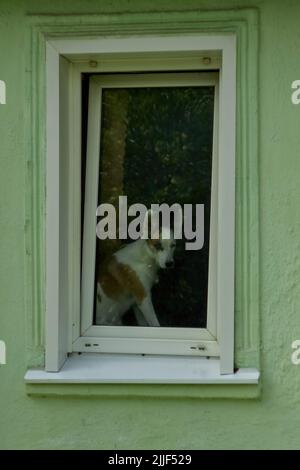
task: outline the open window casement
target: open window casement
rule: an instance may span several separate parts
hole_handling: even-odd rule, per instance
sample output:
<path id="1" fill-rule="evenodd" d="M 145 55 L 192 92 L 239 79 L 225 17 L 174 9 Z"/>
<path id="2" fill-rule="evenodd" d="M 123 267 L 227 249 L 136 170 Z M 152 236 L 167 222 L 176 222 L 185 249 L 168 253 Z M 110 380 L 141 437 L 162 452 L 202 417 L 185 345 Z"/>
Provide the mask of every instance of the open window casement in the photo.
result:
<path id="1" fill-rule="evenodd" d="M 86 198 L 84 223 L 81 304 L 81 337 L 74 345 L 75 351 L 116 352 L 154 354 L 163 354 L 219 356 L 216 326 L 217 322 L 213 291 L 216 249 L 214 234 L 216 223 L 216 200 L 217 156 L 213 148 L 218 118 L 218 74 L 208 73 L 190 73 L 180 74 L 171 72 L 167 74 L 97 75 L 90 76 L 87 159 L 86 166 Z M 210 172 L 206 177 L 208 181 L 201 193 L 210 192 L 206 197 L 211 207 L 207 212 L 211 227 L 206 232 L 211 239 L 205 256 L 198 252 L 186 253 L 184 246 L 180 249 L 184 266 L 177 268 L 175 251 L 175 267 L 172 273 L 163 273 L 164 279 L 159 281 L 153 296 L 159 309 L 169 310 L 161 313 L 162 321 L 172 326 L 159 328 L 137 327 L 96 326 L 94 321 L 95 289 L 95 271 L 101 271 L 101 262 L 113 242 L 99 244 L 100 257 L 96 255 L 96 215 L 98 193 L 108 201 L 114 200 L 124 188 L 133 189 L 139 201 L 147 202 L 142 198 L 145 191 L 151 194 L 146 200 L 153 200 L 160 191 L 165 178 L 172 178 L 170 186 L 163 189 L 172 195 L 178 192 L 175 181 L 180 175 L 184 164 L 190 168 L 190 184 L 194 183 L 195 191 L 200 184 L 201 170 Z M 203 113 L 202 107 L 211 109 L 211 139 L 205 136 L 199 139 L 197 123 L 195 127 L 199 143 L 203 146 L 210 140 L 206 158 L 207 162 L 199 161 L 199 171 L 196 175 L 197 163 L 193 161 L 198 149 L 188 148 L 194 142 L 187 141 L 186 152 L 180 152 L 179 168 L 174 167 L 179 161 L 164 165 L 159 154 L 155 163 L 154 149 L 150 149 L 147 168 L 147 158 L 143 154 L 145 147 L 149 146 L 149 134 L 152 130 L 153 147 L 159 144 L 164 147 L 159 138 L 170 138 L 159 124 L 166 121 L 172 123 L 173 117 L 170 113 L 170 109 L 182 117 L 182 122 L 167 131 L 172 137 L 184 134 L 184 143 L 189 137 L 186 113 L 191 113 L 189 100 L 194 105 L 197 98 L 200 106 L 197 117 Z M 202 314 L 205 318 L 201 319 L 201 304 L 200 300 L 189 316 L 189 302 L 197 301 L 201 294 L 200 275 L 204 278 L 202 301 L 204 305 Z M 167 152 L 171 142 L 166 142 L 165 148 L 158 149 L 164 160 L 173 158 Z M 153 177 L 148 174 L 151 169 L 154 175 L 156 167 L 162 179 L 155 185 Z M 194 278 L 195 293 L 191 293 L 188 286 L 180 291 L 180 286 L 193 282 Z M 122 104 L 128 108 L 126 119 L 122 118 Z M 140 127 L 146 131 L 145 141 L 141 143 Z M 163 101 L 165 114 L 162 119 L 160 105 Z M 101 118 L 107 127 L 100 132 Z M 198 323 L 199 328 L 188 328 L 189 324 Z M 181 142 L 174 146 L 174 151 L 183 147 Z M 109 114 L 113 116 L 115 122 L 110 122 Z M 153 114 L 143 118 L 147 111 Z M 165 288 L 159 286 L 165 279 Z M 103 101 L 107 109 L 103 114 Z M 104 141 L 101 152 L 101 136 Z M 100 172 L 101 158 L 104 162 Z M 177 103 L 183 100 L 183 107 Z M 200 271 L 195 266 L 198 261 Z M 167 298 L 163 304 L 161 297 Z M 125 158 L 130 161 L 126 166 Z M 188 158 L 185 154 L 193 154 Z M 209 269 L 205 269 L 208 261 Z M 167 174 L 162 176 L 164 169 Z M 183 183 L 185 190 L 185 177 Z"/>
<path id="2" fill-rule="evenodd" d="M 99 362 L 103 353 L 167 356 L 199 356 L 219 358 L 221 374 L 233 373 L 234 293 L 235 108 L 235 39 L 234 35 L 218 36 L 198 36 L 188 37 L 154 37 L 88 40 L 54 39 L 47 45 L 47 260 L 46 371 L 59 371 L 69 353 L 88 352 L 99 353 Z M 154 293 L 154 301 L 159 307 L 160 327 L 137 326 L 128 318 L 122 326 L 100 325 L 95 322 L 96 281 L 100 248 L 96 235 L 96 207 L 105 200 L 103 187 L 110 185 L 103 170 L 114 150 L 105 134 L 118 125 L 120 129 L 121 116 L 126 114 L 126 126 L 120 131 L 122 152 L 117 153 L 122 161 L 122 183 L 132 196 L 138 195 L 142 200 L 132 202 L 147 202 L 159 189 L 164 168 L 172 169 L 168 162 L 175 154 L 168 155 L 163 137 L 165 124 L 169 148 L 173 151 L 177 135 L 185 136 L 185 121 L 175 118 L 183 110 L 189 120 L 189 132 L 195 128 L 194 135 L 181 148 L 176 167 L 175 183 L 182 178 L 182 187 L 195 187 L 194 194 L 206 196 L 208 220 L 205 242 L 208 246 L 206 255 L 185 264 L 162 282 L 173 287 L 168 303 L 161 300 L 168 296 L 168 290 L 159 291 L 159 282 Z M 156 158 L 164 157 L 168 161 L 152 172 L 153 185 L 147 184 L 145 177 L 146 156 L 137 154 L 137 149 L 146 148 L 148 142 L 135 138 L 139 135 L 138 122 L 151 134 L 150 154 L 156 139 Z M 162 104 L 165 110 L 158 110 L 157 119 L 162 119 L 157 130 L 152 130 L 150 118 L 144 111 L 149 107 L 149 112 Z M 198 137 L 197 124 L 202 115 L 203 124 L 211 122 L 207 135 Z M 197 295 L 197 273 L 201 279 L 206 279 L 204 287 L 199 284 L 199 292 L 206 292 L 206 300 L 200 305 Z M 181 284 L 185 285 L 193 284 L 191 297 L 186 286 L 181 304 L 175 287 Z M 198 194 L 197 183 L 200 173 L 206 175 L 207 184 Z M 194 153 L 199 156 L 192 171 L 185 170 Z M 206 166 L 201 167 L 201 155 L 205 155 Z M 170 113 L 174 108 L 175 131 Z M 86 120 L 87 124 L 86 139 L 83 131 Z M 159 181 L 155 184 L 155 170 Z M 148 196 L 143 196 L 143 185 Z M 192 271 L 194 263 L 198 267 Z"/>

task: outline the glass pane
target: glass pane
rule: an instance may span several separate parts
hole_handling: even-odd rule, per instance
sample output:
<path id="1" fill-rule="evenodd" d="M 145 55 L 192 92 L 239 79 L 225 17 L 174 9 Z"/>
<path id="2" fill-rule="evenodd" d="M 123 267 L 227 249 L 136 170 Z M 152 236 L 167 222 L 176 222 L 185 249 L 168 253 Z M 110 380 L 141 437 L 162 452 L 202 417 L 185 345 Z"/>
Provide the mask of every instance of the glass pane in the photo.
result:
<path id="1" fill-rule="evenodd" d="M 206 327 L 207 311 L 210 215 L 214 102 L 214 86 L 178 87 L 106 89 L 102 93 L 101 145 L 98 206 L 103 203 L 110 203 L 118 208 L 120 194 L 128 197 L 128 207 L 135 203 L 143 203 L 148 209 L 154 203 L 181 204 L 204 204 L 204 247 L 199 250 L 186 250 L 186 239 L 177 240 L 174 255 L 174 267 L 170 269 L 159 269 L 158 278 L 152 288 L 152 302 L 160 327 Z M 101 240 L 97 238 L 94 313 L 94 324 L 146 326 L 148 323 L 143 315 L 139 317 L 130 294 L 130 285 L 126 285 L 126 271 L 123 277 L 118 277 L 111 262 L 113 254 L 129 243 L 137 243 L 131 240 Z M 129 284 L 137 282 L 136 289 L 143 276 L 142 259 L 137 270 L 131 267 L 129 275 Z M 117 303 L 122 303 L 123 314 L 116 314 Z M 98 310 L 106 310 L 104 317 Z M 97 294 L 97 282 L 101 286 Z M 194 230 L 196 221 L 194 215 L 193 220 Z"/>

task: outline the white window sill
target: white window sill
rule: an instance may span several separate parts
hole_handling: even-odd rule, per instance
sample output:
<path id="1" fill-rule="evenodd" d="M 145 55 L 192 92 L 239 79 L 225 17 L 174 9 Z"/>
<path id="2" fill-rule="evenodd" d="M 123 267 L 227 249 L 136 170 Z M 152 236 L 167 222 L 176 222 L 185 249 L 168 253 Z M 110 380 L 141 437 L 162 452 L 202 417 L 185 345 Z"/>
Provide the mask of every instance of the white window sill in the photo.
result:
<path id="1" fill-rule="evenodd" d="M 80 355 L 74 354 L 69 357 L 59 372 L 46 372 L 42 370 L 28 370 L 25 376 L 25 383 L 58 383 L 62 384 L 89 383 L 133 383 L 166 384 L 170 383 L 181 384 L 257 384 L 259 379 L 259 371 L 253 368 L 239 369 L 235 374 L 224 375 L 220 374 L 219 360 L 215 358 L 167 356 L 153 356 L 105 354 L 84 353 Z"/>

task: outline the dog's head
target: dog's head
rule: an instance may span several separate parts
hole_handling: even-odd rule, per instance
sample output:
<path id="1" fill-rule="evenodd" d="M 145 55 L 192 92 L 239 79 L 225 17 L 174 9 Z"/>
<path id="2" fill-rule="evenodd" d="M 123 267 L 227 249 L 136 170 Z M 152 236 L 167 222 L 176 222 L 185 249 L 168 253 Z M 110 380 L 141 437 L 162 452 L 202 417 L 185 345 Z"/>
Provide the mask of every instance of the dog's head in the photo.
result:
<path id="1" fill-rule="evenodd" d="M 162 227 L 159 234 L 159 238 L 149 238 L 147 241 L 148 246 L 151 251 L 151 253 L 159 267 L 163 269 L 170 268 L 174 267 L 174 252 L 176 245 L 173 234 L 172 230 Z"/>
<path id="2" fill-rule="evenodd" d="M 144 236 L 143 238 L 147 238 L 147 246 L 150 251 L 151 255 L 155 260 L 158 266 L 163 269 L 170 268 L 174 266 L 174 254 L 176 243 L 173 230 L 169 227 L 163 226 L 159 227 L 159 223 L 152 224 L 154 218 L 153 216 L 154 214 L 151 210 L 147 212 L 144 222 L 143 230 Z"/>

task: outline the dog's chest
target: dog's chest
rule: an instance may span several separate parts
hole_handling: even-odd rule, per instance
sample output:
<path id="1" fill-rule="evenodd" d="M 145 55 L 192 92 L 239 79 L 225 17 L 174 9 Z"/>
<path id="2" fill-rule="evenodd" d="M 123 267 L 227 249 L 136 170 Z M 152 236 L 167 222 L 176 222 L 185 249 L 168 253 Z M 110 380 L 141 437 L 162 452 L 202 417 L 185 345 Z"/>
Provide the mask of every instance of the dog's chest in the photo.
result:
<path id="1" fill-rule="evenodd" d="M 148 292 L 156 281 L 158 268 L 154 260 L 147 254 L 146 246 L 146 242 L 143 240 L 138 240 L 115 254 L 115 257 L 118 262 L 123 264 L 129 267 L 136 277 L 138 281 L 142 284 Z"/>
<path id="2" fill-rule="evenodd" d="M 136 262 L 131 262 L 130 265 L 131 269 L 135 272 L 138 278 L 143 285 L 147 291 L 151 289 L 156 280 L 157 276 L 157 269 L 154 265 L 149 262 L 148 263 Z"/>

